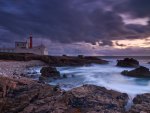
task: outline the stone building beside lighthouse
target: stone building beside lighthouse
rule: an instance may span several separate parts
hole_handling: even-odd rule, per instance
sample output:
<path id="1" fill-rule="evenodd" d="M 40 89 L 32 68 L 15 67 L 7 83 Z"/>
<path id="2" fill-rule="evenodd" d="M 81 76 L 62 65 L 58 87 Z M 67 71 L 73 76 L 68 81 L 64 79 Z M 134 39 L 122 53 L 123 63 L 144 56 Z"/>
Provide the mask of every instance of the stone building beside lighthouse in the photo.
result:
<path id="1" fill-rule="evenodd" d="M 46 47 L 42 44 L 38 46 L 33 46 L 33 39 L 31 34 L 27 41 L 20 41 L 22 42 L 16 41 L 15 44 L 15 48 L 0 48 L 0 52 L 15 53 L 31 53 L 39 55 L 48 55 L 48 51 Z"/>

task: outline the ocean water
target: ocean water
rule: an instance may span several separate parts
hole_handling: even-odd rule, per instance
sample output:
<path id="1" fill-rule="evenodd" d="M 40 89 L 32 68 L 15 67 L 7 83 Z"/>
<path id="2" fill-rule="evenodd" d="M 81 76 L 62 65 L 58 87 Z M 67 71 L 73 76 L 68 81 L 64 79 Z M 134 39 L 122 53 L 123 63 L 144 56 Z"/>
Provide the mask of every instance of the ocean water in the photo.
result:
<path id="1" fill-rule="evenodd" d="M 90 84 L 104 87 L 108 89 L 118 91 L 123 93 L 127 93 L 129 97 L 128 103 L 127 103 L 126 107 L 125 107 L 127 111 L 129 110 L 133 103 L 133 99 L 137 94 L 150 93 L 150 79 L 146 78 L 137 78 L 124 76 L 120 74 L 122 71 L 127 70 L 132 70 L 135 68 L 126 68 L 118 67 L 116 66 L 117 62 L 117 59 L 113 58 L 107 58 L 106 60 L 110 61 L 109 64 L 102 65 L 94 64 L 88 66 L 72 67 L 57 67 L 57 70 L 60 71 L 62 77 L 64 74 L 68 77 L 57 80 L 55 80 L 49 83 L 51 85 L 58 85 L 62 88 L 61 89 L 67 90 L 71 90 L 73 88 L 81 86 L 85 84 Z M 31 76 L 32 75 L 35 80 L 39 80 L 38 79 L 40 75 L 40 69 L 43 67 L 32 67 L 27 71 L 29 76 Z M 144 66 L 150 69 L 150 64 L 148 64 L 148 63 L 150 60 L 148 59 L 143 60 L 141 59 L 137 61 L 139 61 L 141 66 Z"/>
<path id="2" fill-rule="evenodd" d="M 110 61 L 109 64 L 102 65 L 94 64 L 88 66 L 74 67 L 57 67 L 57 70 L 60 71 L 62 77 L 64 74 L 68 77 L 67 78 L 59 79 L 60 80 L 55 80 L 49 83 L 49 84 L 54 85 L 59 85 L 62 89 L 67 90 L 69 90 L 73 88 L 81 86 L 85 84 L 91 84 L 104 87 L 108 89 L 110 89 L 124 93 L 126 93 L 132 98 L 134 98 L 137 94 L 150 93 L 150 79 L 144 78 L 137 78 L 124 76 L 120 74 L 123 70 L 131 70 L 135 68 L 126 68 L 118 67 L 116 66 L 117 60 L 118 59 L 112 58 L 105 59 L 109 61 Z M 40 69 L 43 67 L 33 67 L 27 70 L 28 75 L 34 77 L 32 78 L 38 80 L 38 78 L 40 75 Z M 140 65 L 144 66 L 150 69 L 150 64 L 147 63 L 150 61 L 150 60 L 146 59 L 147 60 L 140 60 L 142 59 L 138 60 L 140 63 Z"/>
<path id="3" fill-rule="evenodd" d="M 110 89 L 118 91 L 123 93 L 127 93 L 131 98 L 135 97 L 137 94 L 150 93 L 150 79 L 138 78 L 124 76 L 120 74 L 123 70 L 131 70 L 135 68 L 127 68 L 117 67 L 116 64 L 116 59 L 106 59 L 110 61 L 109 64 L 101 65 L 93 64 L 89 66 L 75 67 L 57 67 L 58 71 L 60 71 L 62 77 L 64 74 L 68 77 L 63 79 L 62 79 L 51 82 L 48 84 L 55 85 L 60 85 L 61 88 L 65 90 L 69 90 L 73 88 L 81 86 L 85 84 L 91 84 L 104 87 L 108 89 Z M 150 64 L 148 64 L 148 60 L 139 60 L 141 65 L 146 67 L 150 69 Z"/>

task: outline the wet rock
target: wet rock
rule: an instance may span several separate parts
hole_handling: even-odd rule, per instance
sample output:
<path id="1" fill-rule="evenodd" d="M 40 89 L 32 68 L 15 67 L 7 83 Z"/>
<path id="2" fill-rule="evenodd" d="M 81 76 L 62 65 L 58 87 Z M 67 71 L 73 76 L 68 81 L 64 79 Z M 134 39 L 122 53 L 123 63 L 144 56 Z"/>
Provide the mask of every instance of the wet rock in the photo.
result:
<path id="1" fill-rule="evenodd" d="M 105 89 L 105 88 L 92 85 L 84 85 L 84 86 L 77 88 L 74 89 L 70 91 L 65 94 L 65 98 L 68 103 L 69 106 L 73 109 L 77 109 L 81 112 L 79 113 L 105 113 L 103 112 L 112 113 L 116 113 L 120 112 L 121 113 L 125 112 L 124 107 L 126 104 L 128 100 L 128 98 L 127 94 L 123 94 L 115 91 Z"/>
<path id="2" fill-rule="evenodd" d="M 141 66 L 133 70 L 129 71 L 126 70 L 122 72 L 120 73 L 127 76 L 135 77 L 148 78 L 150 78 L 150 72 L 148 68 Z"/>
<path id="3" fill-rule="evenodd" d="M 42 104 L 48 105 L 45 102 L 49 100 L 45 98 L 47 97 L 51 99 L 50 100 L 56 97 L 61 94 L 60 89 L 59 91 L 57 87 L 57 92 L 56 89 L 55 91 L 53 86 L 50 86 L 45 84 L 41 84 L 35 81 L 34 81 L 27 79 L 13 80 L 8 78 L 0 77 L 0 113 L 36 113 L 38 112 L 34 112 L 35 108 L 42 113 L 43 110 L 40 110 L 40 108 L 37 108 L 43 105 Z M 48 110 L 48 106 L 47 108 L 44 108 L 44 111 Z"/>
<path id="4" fill-rule="evenodd" d="M 55 67 L 44 67 L 40 70 L 41 76 L 46 77 L 60 77 L 60 72 L 58 71 L 57 70 Z"/>
<path id="5" fill-rule="evenodd" d="M 136 60 L 132 58 L 126 58 L 123 60 L 117 60 L 117 66 L 124 67 L 138 67 L 139 66 L 139 62 Z"/>
<path id="6" fill-rule="evenodd" d="M 55 79 L 61 78 L 60 77 L 60 72 L 58 71 L 57 70 L 55 67 L 43 67 L 40 71 L 41 75 L 39 79 L 41 81 L 49 82 Z"/>
<path id="7" fill-rule="evenodd" d="M 127 94 L 120 93 L 115 91 L 105 89 L 105 88 L 92 85 L 85 85 L 83 86 L 66 92 L 61 90 L 58 86 L 52 86 L 40 83 L 32 80 L 26 79 L 13 80 L 8 78 L 3 78 L 3 80 L 0 76 L 0 113 L 123 113 L 125 112 L 124 107 L 126 105 L 128 98 Z M 5 84 L 7 86 L 6 90 L 7 89 L 5 97 L 3 97 L 4 89 Z M 13 85 L 7 85 L 11 83 L 15 86 L 16 87 L 12 87 Z"/>
<path id="8" fill-rule="evenodd" d="M 67 78 L 67 75 L 65 74 L 63 74 L 63 78 Z"/>
<path id="9" fill-rule="evenodd" d="M 143 95 L 138 95 L 134 98 L 133 102 L 134 104 L 131 108 L 129 112 L 130 113 L 150 113 L 150 94 L 141 94 Z"/>

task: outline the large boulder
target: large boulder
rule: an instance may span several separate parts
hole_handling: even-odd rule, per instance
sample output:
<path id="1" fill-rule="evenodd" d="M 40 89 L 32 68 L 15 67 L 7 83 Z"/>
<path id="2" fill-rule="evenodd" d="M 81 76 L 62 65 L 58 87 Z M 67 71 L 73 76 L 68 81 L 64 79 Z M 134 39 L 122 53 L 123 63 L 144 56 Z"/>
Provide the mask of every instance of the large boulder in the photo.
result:
<path id="1" fill-rule="evenodd" d="M 46 77 L 59 77 L 60 76 L 60 72 L 58 71 L 57 70 L 55 67 L 44 67 L 40 70 L 41 76 Z"/>
<path id="2" fill-rule="evenodd" d="M 134 103 L 132 107 L 131 108 L 128 113 L 150 113 L 150 94 L 141 94 L 143 95 L 138 95 L 133 99 L 133 103 Z"/>
<path id="3" fill-rule="evenodd" d="M 58 87 L 57 90 L 53 90 L 56 89 L 55 87 L 44 84 L 39 83 L 36 81 L 30 80 L 26 78 L 22 79 L 22 78 L 18 80 L 10 79 L 11 78 L 0 77 L 0 113 L 46 113 L 44 111 L 40 110 L 40 112 L 38 112 L 38 111 L 42 105 L 47 103 L 45 102 L 49 100 L 45 98 L 48 97 L 53 101 L 52 99 L 54 98 L 58 98 L 56 97 L 61 94 L 61 91 Z M 35 112 L 34 111 L 36 107 L 37 111 Z M 44 108 L 45 110 L 49 108 Z"/>
<path id="4" fill-rule="evenodd" d="M 120 93 L 116 91 L 111 90 L 107 90 L 106 88 L 93 85 L 84 85 L 84 86 L 73 89 L 70 91 L 69 91 L 64 95 L 65 99 L 70 107 L 72 109 L 76 109 L 80 111 L 79 113 L 124 113 L 125 111 L 125 105 L 127 104 L 128 98 L 127 94 L 123 93 Z M 66 112 L 69 113 L 71 112 Z"/>
<path id="5" fill-rule="evenodd" d="M 40 80 L 45 81 L 51 81 L 51 80 L 60 78 L 60 73 L 61 72 L 57 71 L 58 70 L 54 67 L 47 66 L 49 67 L 44 67 L 40 70 L 41 76 L 40 75 Z"/>
<path id="6" fill-rule="evenodd" d="M 141 66 L 133 70 L 129 71 L 126 70 L 122 72 L 120 73 L 127 76 L 136 77 L 141 77 L 148 78 L 146 77 L 150 78 L 150 72 L 148 68 Z"/>
<path id="7" fill-rule="evenodd" d="M 123 60 L 117 60 L 117 66 L 124 67 L 138 67 L 139 66 L 139 62 L 136 60 L 132 58 L 126 58 Z"/>

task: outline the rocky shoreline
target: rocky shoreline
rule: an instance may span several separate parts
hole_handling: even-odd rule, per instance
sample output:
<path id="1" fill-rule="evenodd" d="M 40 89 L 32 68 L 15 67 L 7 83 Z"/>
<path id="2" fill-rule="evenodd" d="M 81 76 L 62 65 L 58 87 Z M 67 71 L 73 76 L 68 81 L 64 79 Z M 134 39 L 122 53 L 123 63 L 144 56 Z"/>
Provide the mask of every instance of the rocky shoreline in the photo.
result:
<path id="1" fill-rule="evenodd" d="M 150 111 L 149 104 L 150 106 L 150 94 L 146 94 L 140 95 L 134 98 L 133 102 L 134 102 L 133 106 L 127 111 L 126 112 L 125 107 L 129 99 L 127 94 L 111 90 L 107 90 L 106 88 L 92 85 L 86 85 L 76 88 L 73 89 L 69 91 L 65 91 L 61 90 L 58 86 L 52 86 L 35 81 L 27 78 L 13 79 L 6 77 L 0 77 L 0 113 L 149 113 Z"/>
<path id="2" fill-rule="evenodd" d="M 127 94 L 120 93 L 115 91 L 105 89 L 105 88 L 92 85 L 85 85 L 81 87 L 73 89 L 67 92 L 60 89 L 56 86 L 52 86 L 40 83 L 36 81 L 28 80 L 23 78 L 18 80 L 16 79 L 11 79 L 4 77 L 0 77 L 0 112 L 3 113 L 88 113 L 97 112 L 101 113 L 105 112 L 110 113 L 121 113 L 125 112 L 124 106 L 126 105 L 128 98 Z"/>
<path id="3" fill-rule="evenodd" d="M 30 67 L 39 66 L 46 66 L 47 64 L 43 62 L 38 60 L 24 61 L 16 61 L 10 60 L 12 61 L 8 60 L 0 60 L 0 74 L 1 76 L 14 77 L 20 77 L 20 75 L 26 74 L 25 70 Z"/>
<path id="4" fill-rule="evenodd" d="M 82 56 L 82 58 L 79 54 L 79 56 L 43 56 L 31 54 L 25 53 L 27 54 L 21 53 L 0 53 L 0 60 L 8 60 L 21 61 L 25 61 L 38 60 L 42 61 L 51 66 L 59 67 L 60 66 L 79 66 L 88 65 L 93 63 L 100 64 L 107 64 L 108 62 L 108 61 L 100 59 L 96 57 L 90 56 Z"/>
<path id="5" fill-rule="evenodd" d="M 32 79 L 21 76 L 22 70 L 26 68 L 31 66 L 38 65 L 60 66 L 77 66 L 88 65 L 92 63 L 105 64 L 109 62 L 95 57 L 87 57 L 81 56 L 75 57 L 61 56 L 63 57 L 42 56 L 38 56 L 31 54 L 6 54 L 2 53 L 4 54 L 0 54 L 0 59 L 3 61 L 0 61 L 0 66 L 5 68 L 0 70 L 1 72 L 5 72 L 5 77 L 3 73 L 1 73 L 0 78 L 0 113 L 150 113 L 150 107 L 149 109 L 150 101 L 150 94 L 146 94 L 138 95 L 133 99 L 133 104 L 130 109 L 126 112 L 125 106 L 127 105 L 129 98 L 127 94 L 111 90 L 106 89 L 106 88 L 93 85 L 84 85 L 80 87 L 73 89 L 69 91 L 65 91 L 59 88 L 59 86 L 52 86 L 39 81 L 32 80 Z M 46 73 L 42 75 L 47 78 L 49 72 L 46 68 L 41 71 L 44 73 Z M 59 73 L 55 68 L 51 68 L 50 74 L 52 70 L 54 75 Z M 17 74 L 12 72 L 16 69 Z M 9 72 L 10 68 L 13 71 Z"/>

